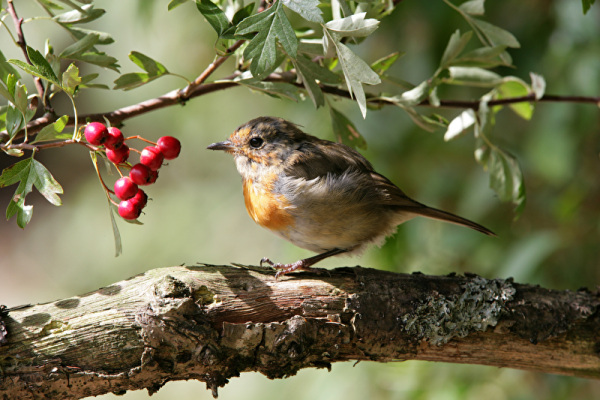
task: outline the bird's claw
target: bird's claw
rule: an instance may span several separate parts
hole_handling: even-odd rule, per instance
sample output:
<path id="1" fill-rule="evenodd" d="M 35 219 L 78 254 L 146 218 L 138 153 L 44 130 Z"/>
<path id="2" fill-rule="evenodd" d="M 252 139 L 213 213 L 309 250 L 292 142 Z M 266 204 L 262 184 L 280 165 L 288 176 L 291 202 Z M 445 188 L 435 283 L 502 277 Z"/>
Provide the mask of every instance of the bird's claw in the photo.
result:
<path id="1" fill-rule="evenodd" d="M 317 269 L 306 266 L 304 260 L 300 260 L 289 264 L 275 263 L 268 258 L 264 256 L 260 261 L 260 266 L 262 267 L 264 263 L 268 264 L 274 269 L 278 270 L 275 275 L 275 279 L 278 279 L 280 276 L 285 275 L 291 272 L 299 270 L 317 273 L 320 274 L 324 271 L 321 269 Z"/>

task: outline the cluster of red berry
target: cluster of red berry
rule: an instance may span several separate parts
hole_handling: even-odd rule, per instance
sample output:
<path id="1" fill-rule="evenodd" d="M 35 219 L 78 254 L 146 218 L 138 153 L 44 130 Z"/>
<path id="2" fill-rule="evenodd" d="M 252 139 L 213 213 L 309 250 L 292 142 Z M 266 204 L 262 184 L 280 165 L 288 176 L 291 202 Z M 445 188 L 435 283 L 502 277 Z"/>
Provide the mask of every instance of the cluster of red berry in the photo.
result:
<path id="1" fill-rule="evenodd" d="M 158 170 L 162 165 L 164 160 L 170 160 L 175 158 L 180 154 L 181 144 L 176 138 L 169 136 L 160 137 L 156 144 L 138 136 L 126 138 L 118 128 L 112 127 L 107 128 L 104 124 L 97 122 L 91 122 L 85 127 L 84 134 L 86 139 L 91 145 L 104 147 L 107 158 L 116 165 L 124 166 L 130 169 L 128 176 L 123 176 L 114 183 L 114 192 L 106 189 L 111 192 L 119 199 L 118 212 L 121 217 L 128 220 L 134 220 L 138 218 L 148 199 L 146 193 L 137 187 L 154 183 L 158 176 Z M 134 138 L 140 139 L 153 144 L 144 148 L 140 153 L 140 162 L 132 166 L 127 162 L 131 150 L 125 141 Z"/>

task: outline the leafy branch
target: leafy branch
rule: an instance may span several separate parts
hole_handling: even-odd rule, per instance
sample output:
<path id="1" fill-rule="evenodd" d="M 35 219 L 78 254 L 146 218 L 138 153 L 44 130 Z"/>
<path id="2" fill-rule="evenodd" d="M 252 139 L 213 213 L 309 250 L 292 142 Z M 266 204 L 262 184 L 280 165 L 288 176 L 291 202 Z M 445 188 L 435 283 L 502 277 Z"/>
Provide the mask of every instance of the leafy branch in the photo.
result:
<path id="1" fill-rule="evenodd" d="M 87 1 L 80 6 L 73 2 L 65 2 L 73 9 L 57 14 L 55 3 L 43 2 L 39 4 L 56 24 L 70 33 L 74 41 L 57 54 L 47 40 L 43 53 L 26 45 L 22 27 L 26 20 L 17 16 L 13 1 L 8 0 L 6 12 L 13 20 L 15 37 L 2 19 L 2 23 L 24 55 L 24 60 L 6 60 L 0 51 L 0 94 L 8 100 L 7 106 L 0 108 L 0 149 L 8 155 L 22 157 L 24 152 L 80 144 L 79 120 L 108 122 L 118 126 L 127 119 L 218 91 L 241 86 L 279 98 L 298 101 L 307 95 L 317 107 L 328 107 L 335 136 L 348 145 L 362 147 L 366 143 L 350 119 L 331 106 L 330 98 L 346 98 L 355 100 L 364 119 L 368 110 L 387 105 L 397 106 L 408 114 L 416 124 L 427 130 L 442 129 L 446 140 L 454 140 L 472 131 L 476 144 L 475 159 L 490 173 L 490 185 L 501 199 L 515 203 L 517 214 L 525 204 L 523 176 L 516 158 L 493 142 L 490 135 L 499 111 L 505 106 L 524 119 L 531 119 L 536 102 L 570 102 L 600 104 L 600 97 L 547 95 L 544 78 L 532 72 L 529 84 L 514 76 L 502 76 L 493 70 L 499 66 L 513 66 L 508 50 L 520 46 L 518 40 L 509 32 L 482 19 L 485 13 L 485 0 L 469 0 L 458 6 L 448 0 L 441 1 L 463 17 L 473 31 L 461 33 L 458 29 L 451 35 L 438 67 L 427 80 L 414 85 L 387 73 L 400 56 L 395 52 L 371 63 L 361 58 L 354 49 L 377 30 L 380 20 L 390 13 L 398 2 L 379 0 L 369 3 L 349 1 L 332 2 L 326 13 L 320 1 L 277 0 L 263 3 L 255 10 L 254 2 L 247 5 L 220 0 L 195 0 L 196 8 L 216 33 L 215 58 L 193 81 L 168 69 L 163 63 L 137 51 L 131 51 L 128 58 L 143 71 L 122 74 L 114 82 L 113 90 L 133 90 L 168 75 L 179 76 L 187 82 L 186 86 L 172 90 L 161 96 L 106 113 L 77 114 L 76 97 L 81 90 L 93 88 L 108 90 L 108 86 L 92 83 L 100 74 L 79 75 L 79 65 L 90 64 L 119 72 L 118 60 L 98 50 L 98 46 L 110 45 L 114 40 L 109 33 L 85 29 L 82 25 L 100 18 L 106 13 Z M 468 101 L 439 98 L 438 91 L 445 84 L 484 90 L 480 98 Z M 54 113 L 50 101 L 57 93 L 65 93 L 72 103 L 73 114 L 59 116 Z M 432 109 L 453 108 L 463 110 L 450 121 L 435 115 L 429 116 L 422 113 L 424 107 Z M 38 96 L 30 96 L 13 65 L 35 78 Z M 234 71 L 226 77 L 210 81 L 211 76 L 232 56 L 236 62 Z M 380 88 L 381 82 L 403 90 L 386 94 Z M 191 0 L 172 0 L 167 8 L 171 10 Z M 308 28 L 299 28 L 289 14 L 295 14 Z M 479 47 L 472 49 L 472 37 L 478 38 Z M 38 109 L 38 97 L 43 101 L 43 116 Z M 74 127 L 71 136 L 63 131 L 66 127 Z M 585 13 L 593 3 L 589 1 L 583 5 Z M 365 85 L 371 85 L 373 90 L 365 90 Z"/>

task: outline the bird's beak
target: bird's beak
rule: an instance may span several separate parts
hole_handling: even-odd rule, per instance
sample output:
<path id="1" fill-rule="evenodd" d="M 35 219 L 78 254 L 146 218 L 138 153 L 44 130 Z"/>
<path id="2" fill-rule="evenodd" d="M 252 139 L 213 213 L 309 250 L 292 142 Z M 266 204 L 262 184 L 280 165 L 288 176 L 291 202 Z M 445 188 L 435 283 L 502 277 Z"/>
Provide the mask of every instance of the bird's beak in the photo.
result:
<path id="1" fill-rule="evenodd" d="M 234 146 L 231 141 L 228 140 L 220 142 L 214 143 L 208 146 L 207 149 L 214 150 L 220 150 L 224 151 L 229 152 L 233 151 L 234 147 Z"/>

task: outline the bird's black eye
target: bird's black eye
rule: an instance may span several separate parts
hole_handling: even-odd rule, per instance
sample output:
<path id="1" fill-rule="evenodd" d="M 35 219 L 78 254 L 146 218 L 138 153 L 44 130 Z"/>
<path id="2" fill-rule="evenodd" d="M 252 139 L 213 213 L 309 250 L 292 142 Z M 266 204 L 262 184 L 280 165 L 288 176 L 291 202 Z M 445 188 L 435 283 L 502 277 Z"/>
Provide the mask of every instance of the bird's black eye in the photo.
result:
<path id="1" fill-rule="evenodd" d="M 259 148 L 263 143 L 264 142 L 262 138 L 258 137 L 254 137 L 249 140 L 249 142 L 250 146 L 254 148 Z"/>

